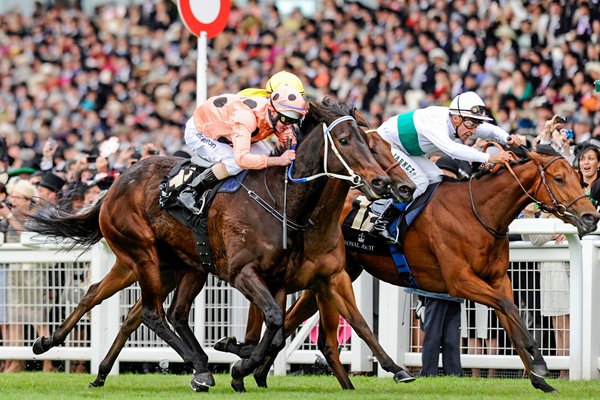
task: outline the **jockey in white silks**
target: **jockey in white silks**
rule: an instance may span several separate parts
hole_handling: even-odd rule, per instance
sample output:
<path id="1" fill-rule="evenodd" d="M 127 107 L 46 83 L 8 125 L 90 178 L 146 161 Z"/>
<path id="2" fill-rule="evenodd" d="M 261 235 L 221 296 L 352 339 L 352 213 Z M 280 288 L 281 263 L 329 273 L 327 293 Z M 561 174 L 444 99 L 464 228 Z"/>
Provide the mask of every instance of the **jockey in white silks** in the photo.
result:
<path id="1" fill-rule="evenodd" d="M 510 153 L 503 151 L 493 154 L 484 153 L 463 143 L 473 136 L 513 146 L 522 145 L 517 135 L 510 135 L 498 126 L 489 123 L 492 119 L 482 99 L 474 92 L 464 92 L 455 97 L 449 107 L 432 106 L 391 117 L 376 130 L 391 146 L 393 154 L 400 167 L 404 169 L 417 186 L 414 196 L 415 198 L 424 192 L 430 184 L 442 181 L 442 172 L 428 157 L 440 151 L 457 160 L 486 163 L 499 163 L 511 159 Z M 371 232 L 379 235 L 391 243 L 396 243 L 398 235 L 392 235 L 388 229 L 389 224 L 399 215 L 398 209 L 390 204 L 375 223 Z"/>

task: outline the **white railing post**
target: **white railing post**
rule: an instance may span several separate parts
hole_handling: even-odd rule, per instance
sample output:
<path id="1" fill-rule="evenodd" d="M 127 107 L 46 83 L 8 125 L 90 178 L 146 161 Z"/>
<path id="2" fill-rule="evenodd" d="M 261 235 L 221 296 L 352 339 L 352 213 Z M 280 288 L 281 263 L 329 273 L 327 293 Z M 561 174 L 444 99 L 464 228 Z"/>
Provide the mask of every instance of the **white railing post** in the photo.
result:
<path id="1" fill-rule="evenodd" d="M 582 240 L 582 286 L 580 290 L 582 297 L 582 324 L 581 328 L 582 344 L 582 354 L 581 363 L 582 373 L 580 378 L 585 380 L 598 379 L 600 378 L 599 364 L 600 360 L 600 342 L 598 339 L 600 336 L 600 308 L 599 304 L 600 300 L 600 292 L 598 289 L 600 286 L 599 251 L 600 242 L 597 237 L 592 237 Z M 572 286 L 570 290 L 579 289 Z"/>
<path id="2" fill-rule="evenodd" d="M 90 345 L 91 355 L 90 364 L 92 375 L 98 372 L 99 364 L 110 347 L 120 328 L 119 294 L 117 293 L 92 309 L 91 314 L 91 341 Z M 90 282 L 96 283 L 102 280 L 114 264 L 115 257 L 104 240 L 91 247 L 90 275 Z M 118 359 L 111 371 L 111 374 L 118 374 L 119 370 L 119 364 Z"/>
<path id="3" fill-rule="evenodd" d="M 357 306 L 370 328 L 373 329 L 373 277 L 366 273 L 362 273 L 359 277 L 353 284 L 354 293 Z M 351 343 L 351 372 L 367 372 L 373 370 L 372 354 L 369 348 L 363 340 L 358 335 L 354 330 L 352 330 Z"/>
<path id="4" fill-rule="evenodd" d="M 400 366 L 404 367 L 404 356 L 409 350 L 411 312 L 410 314 L 410 296 L 402 288 L 380 281 L 379 285 L 379 342 L 394 361 Z M 378 377 L 390 377 L 393 375 L 385 371 L 381 368 L 378 368 Z"/>
<path id="5" fill-rule="evenodd" d="M 582 245 L 579 237 L 575 234 L 566 234 L 569 243 L 570 265 L 570 338 L 569 378 L 576 380 L 582 378 L 582 362 L 583 354 L 582 349 L 583 339 L 582 335 L 583 317 L 583 301 L 582 292 L 583 282 L 582 259 Z"/>

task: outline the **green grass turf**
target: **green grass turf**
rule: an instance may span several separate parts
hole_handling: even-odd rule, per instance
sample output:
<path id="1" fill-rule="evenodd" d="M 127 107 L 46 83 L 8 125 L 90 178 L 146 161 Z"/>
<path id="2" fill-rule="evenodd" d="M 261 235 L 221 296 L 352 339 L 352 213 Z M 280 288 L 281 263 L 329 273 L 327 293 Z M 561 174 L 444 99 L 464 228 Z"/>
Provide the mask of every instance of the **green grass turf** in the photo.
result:
<path id="1" fill-rule="evenodd" d="M 333 376 L 285 376 L 269 377 L 269 389 L 257 388 L 251 376 L 245 380 L 247 393 L 238 395 L 230 388 L 230 375 L 214 375 L 218 384 L 207 393 L 194 393 L 188 385 L 192 375 L 124 374 L 108 377 L 105 388 L 88 388 L 88 383 L 94 380 L 91 374 L 78 374 L 26 372 L 14 374 L 0 374 L 0 399 L 54 400 L 75 399 L 145 399 L 234 399 L 239 400 L 270 399 L 297 399 L 301 400 L 316 399 L 467 399 L 541 399 L 550 396 L 533 388 L 527 379 L 499 379 L 443 377 L 433 378 L 419 378 L 414 382 L 406 384 L 395 384 L 391 378 L 383 379 L 363 376 L 351 378 L 356 390 L 352 391 L 342 391 Z M 552 398 L 569 399 L 600 399 L 600 381 L 579 381 L 547 380 L 550 384 L 560 391 L 560 395 Z"/>

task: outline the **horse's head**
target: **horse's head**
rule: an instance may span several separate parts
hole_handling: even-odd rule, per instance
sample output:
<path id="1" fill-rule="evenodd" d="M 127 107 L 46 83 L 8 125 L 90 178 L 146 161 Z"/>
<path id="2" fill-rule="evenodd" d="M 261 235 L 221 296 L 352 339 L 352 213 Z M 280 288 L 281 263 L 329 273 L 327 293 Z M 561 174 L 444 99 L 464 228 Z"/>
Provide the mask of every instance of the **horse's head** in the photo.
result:
<path id="1" fill-rule="evenodd" d="M 375 159 L 381 166 L 392 180 L 392 184 L 388 187 L 391 197 L 398 202 L 410 202 L 413 198 L 413 194 L 416 189 L 416 186 L 399 164 L 394 158 L 391 152 L 390 145 L 379 135 L 375 129 L 370 129 L 367 119 L 364 116 L 359 110 L 353 108 L 351 112 L 358 124 L 367 134 L 367 139 L 371 152 Z"/>
<path id="2" fill-rule="evenodd" d="M 368 130 L 367 133 L 369 147 L 374 158 L 389 176 L 392 182 L 389 188 L 390 193 L 394 200 L 400 202 L 410 202 L 413 198 L 413 194 L 416 189 L 416 185 L 408 176 L 404 170 L 400 166 L 393 156 L 390 146 L 375 130 Z"/>
<path id="3" fill-rule="evenodd" d="M 302 125 L 302 129 L 319 129 L 325 142 L 321 156 L 325 160 L 323 169 L 327 175 L 348 180 L 368 197 L 372 199 L 383 197 L 390 197 L 389 188 L 391 184 L 390 178 L 373 157 L 367 141 L 366 135 L 358 126 L 355 119 L 351 116 L 346 106 L 339 104 L 328 98 L 326 98 L 320 102 L 310 102 L 310 111 Z M 299 144 L 299 149 L 304 143 Z M 303 163 L 297 163 L 298 167 Z M 297 158 L 300 160 L 300 153 Z"/>
<path id="4" fill-rule="evenodd" d="M 557 155 L 549 155 L 530 152 L 529 156 L 538 167 L 541 178 L 533 195 L 543 210 L 550 212 L 564 221 L 577 227 L 579 234 L 583 235 L 595 231 L 600 215 L 585 194 L 581 185 L 579 175 L 566 159 Z"/>

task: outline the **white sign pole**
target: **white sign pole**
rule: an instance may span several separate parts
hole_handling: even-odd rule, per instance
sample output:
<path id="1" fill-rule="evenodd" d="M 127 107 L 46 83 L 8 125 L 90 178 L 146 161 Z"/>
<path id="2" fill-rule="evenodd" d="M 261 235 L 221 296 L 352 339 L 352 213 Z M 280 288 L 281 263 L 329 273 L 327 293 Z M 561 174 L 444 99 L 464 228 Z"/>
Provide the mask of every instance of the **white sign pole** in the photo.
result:
<path id="1" fill-rule="evenodd" d="M 207 31 L 201 31 L 198 38 L 197 61 L 197 81 L 196 102 L 196 106 L 200 105 L 203 102 L 207 99 Z"/>

